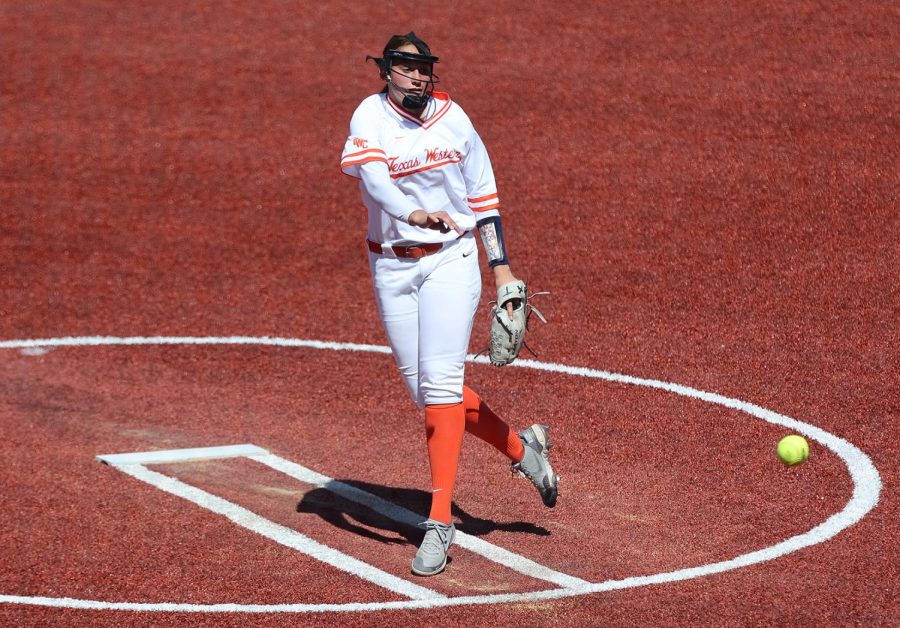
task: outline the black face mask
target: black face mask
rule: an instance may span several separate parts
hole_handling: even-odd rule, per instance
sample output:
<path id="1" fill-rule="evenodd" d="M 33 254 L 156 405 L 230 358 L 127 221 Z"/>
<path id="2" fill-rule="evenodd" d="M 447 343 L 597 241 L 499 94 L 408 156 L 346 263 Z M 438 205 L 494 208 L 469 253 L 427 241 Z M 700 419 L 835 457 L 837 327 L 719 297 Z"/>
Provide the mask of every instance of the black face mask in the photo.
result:
<path id="1" fill-rule="evenodd" d="M 427 92 L 421 95 L 413 95 L 409 94 L 405 95 L 402 101 L 402 106 L 407 109 L 413 111 L 422 109 L 427 105 L 430 94 Z"/>

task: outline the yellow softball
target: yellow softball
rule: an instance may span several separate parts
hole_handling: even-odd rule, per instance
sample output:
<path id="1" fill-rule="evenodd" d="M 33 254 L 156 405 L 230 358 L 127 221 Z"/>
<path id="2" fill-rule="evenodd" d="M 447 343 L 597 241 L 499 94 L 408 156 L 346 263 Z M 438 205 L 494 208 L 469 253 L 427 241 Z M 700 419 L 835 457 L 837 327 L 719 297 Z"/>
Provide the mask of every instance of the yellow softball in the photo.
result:
<path id="1" fill-rule="evenodd" d="M 788 465 L 795 465 L 803 462 L 809 457 L 809 447 L 807 442 L 803 437 L 793 434 L 785 437 L 780 440 L 777 445 L 777 453 L 782 462 Z"/>

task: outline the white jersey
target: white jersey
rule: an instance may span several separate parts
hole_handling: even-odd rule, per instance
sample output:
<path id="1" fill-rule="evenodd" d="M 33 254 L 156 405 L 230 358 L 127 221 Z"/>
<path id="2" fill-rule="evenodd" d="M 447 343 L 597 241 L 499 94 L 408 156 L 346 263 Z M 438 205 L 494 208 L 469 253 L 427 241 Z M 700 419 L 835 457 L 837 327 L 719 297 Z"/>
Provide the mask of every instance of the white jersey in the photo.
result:
<path id="1" fill-rule="evenodd" d="M 368 210 L 368 239 L 383 244 L 403 244 L 451 241 L 458 236 L 452 231 L 446 234 L 409 225 L 406 218 L 417 208 L 428 212 L 445 211 L 463 231 L 473 230 L 478 219 L 499 214 L 500 203 L 492 168 L 486 149 L 466 113 L 443 92 L 434 92 L 421 119 L 409 114 L 390 100 L 385 92 L 364 99 L 353 115 L 341 160 L 341 172 L 360 179 L 361 198 Z"/>

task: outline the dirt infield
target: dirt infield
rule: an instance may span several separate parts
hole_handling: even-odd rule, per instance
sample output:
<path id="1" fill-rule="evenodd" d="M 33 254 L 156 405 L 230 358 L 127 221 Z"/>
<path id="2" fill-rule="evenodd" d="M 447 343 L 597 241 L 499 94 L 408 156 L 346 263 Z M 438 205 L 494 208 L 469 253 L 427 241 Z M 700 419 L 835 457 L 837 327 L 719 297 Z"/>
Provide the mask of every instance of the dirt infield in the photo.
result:
<path id="1" fill-rule="evenodd" d="M 892 625 L 899 613 L 898 499 L 900 340 L 900 66 L 896 54 L 900 12 L 889 3 L 517 3 L 470 1 L 453 3 L 19 2 L 0 5 L 0 419 L 2 427 L 0 625 L 228 625 L 442 623 L 453 625 Z M 337 170 L 350 115 L 360 100 L 379 88 L 375 68 L 363 61 L 392 35 L 414 29 L 440 56 L 441 87 L 466 109 L 491 152 L 514 270 L 551 295 L 542 310 L 551 320 L 532 334 L 539 357 L 521 369 L 469 364 L 466 379 L 517 428 L 538 420 L 550 424 L 562 497 L 552 512 L 494 453 L 473 440 L 465 442 L 453 514 L 469 545 L 455 547 L 447 572 L 433 579 L 413 578 L 407 566 L 421 533 L 403 521 L 406 512 L 425 514 L 429 486 L 423 426 L 393 367 L 373 302 L 366 262 L 364 212 L 355 182 Z M 244 444 L 272 454 L 145 464 L 168 479 L 97 461 L 98 455 Z M 774 455 L 776 441 L 791 430 L 807 433 L 813 454 L 804 465 L 787 468 Z M 488 319 L 478 314 L 471 350 L 481 350 Z M 262 463 L 278 459 L 294 476 Z"/>

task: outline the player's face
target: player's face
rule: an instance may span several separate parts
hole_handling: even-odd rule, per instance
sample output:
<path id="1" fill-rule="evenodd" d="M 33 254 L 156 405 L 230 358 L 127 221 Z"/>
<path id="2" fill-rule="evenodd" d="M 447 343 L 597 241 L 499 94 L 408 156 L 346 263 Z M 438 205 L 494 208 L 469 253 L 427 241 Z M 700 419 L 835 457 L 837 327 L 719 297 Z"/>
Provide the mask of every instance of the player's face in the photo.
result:
<path id="1" fill-rule="evenodd" d="M 427 63 L 405 60 L 397 60 L 392 63 L 388 93 L 392 101 L 401 107 L 404 96 L 408 94 L 421 95 L 425 93 L 432 76 L 433 66 Z M 397 49 L 405 52 L 418 53 L 417 49 L 410 43 Z"/>

